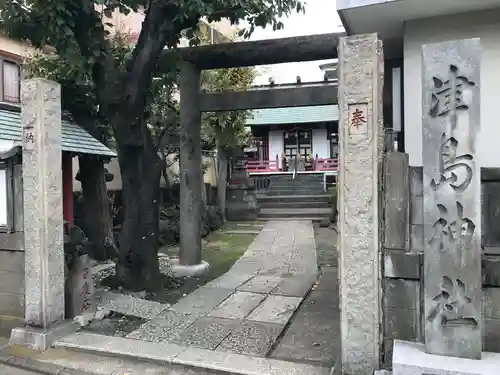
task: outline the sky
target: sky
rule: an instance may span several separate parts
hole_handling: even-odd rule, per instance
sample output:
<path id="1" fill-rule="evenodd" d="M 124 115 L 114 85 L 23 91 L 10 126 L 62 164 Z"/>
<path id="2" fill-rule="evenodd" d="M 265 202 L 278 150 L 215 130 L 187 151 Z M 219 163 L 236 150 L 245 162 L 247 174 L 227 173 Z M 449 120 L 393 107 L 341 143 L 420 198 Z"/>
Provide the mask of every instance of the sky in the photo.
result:
<path id="1" fill-rule="evenodd" d="M 249 40 L 259 40 L 275 38 L 282 38 L 307 35 L 338 32 L 343 30 L 341 22 L 337 14 L 336 7 L 336 0 L 304 0 L 306 9 L 305 14 L 292 13 L 289 17 L 282 20 L 284 24 L 284 29 L 278 31 L 274 31 L 269 27 L 265 29 L 257 28 Z M 320 70 L 319 65 L 332 60 L 295 63 L 278 64 L 269 66 L 265 66 L 261 68 L 261 74 L 257 79 L 255 84 L 269 84 L 269 77 L 273 77 L 277 84 L 295 82 L 298 74 L 301 78 L 302 82 L 315 81 L 319 81 L 323 80 L 323 72 Z"/>

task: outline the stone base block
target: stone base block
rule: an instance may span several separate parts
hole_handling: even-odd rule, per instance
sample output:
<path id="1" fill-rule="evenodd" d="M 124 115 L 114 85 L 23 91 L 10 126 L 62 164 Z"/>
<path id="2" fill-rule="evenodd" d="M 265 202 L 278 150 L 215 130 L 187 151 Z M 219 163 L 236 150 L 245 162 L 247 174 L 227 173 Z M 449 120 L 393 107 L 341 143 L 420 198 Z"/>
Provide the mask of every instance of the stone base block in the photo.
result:
<path id="1" fill-rule="evenodd" d="M 256 221 L 259 213 L 259 210 L 256 208 L 242 207 L 242 204 L 230 204 L 226 209 L 226 219 L 229 221 Z"/>
<path id="2" fill-rule="evenodd" d="M 393 350 L 393 375 L 495 375 L 499 374 L 500 368 L 500 353 L 492 353 L 482 352 L 482 360 L 475 360 L 452 357 L 438 356 L 425 353 L 425 345 L 418 343 L 395 340 Z"/>
<path id="3" fill-rule="evenodd" d="M 31 326 L 14 328 L 11 332 L 10 343 L 16 345 L 22 345 L 40 351 L 45 351 L 51 346 L 54 341 L 76 332 L 80 329 L 80 324 L 75 321 L 66 321 L 45 329 L 30 327 Z"/>
<path id="4" fill-rule="evenodd" d="M 179 264 L 179 259 L 170 259 L 171 267 L 171 271 L 175 277 L 199 277 L 203 276 L 207 274 L 210 268 L 210 266 L 207 262 L 203 261 L 199 264 L 193 265 L 183 265 Z"/>

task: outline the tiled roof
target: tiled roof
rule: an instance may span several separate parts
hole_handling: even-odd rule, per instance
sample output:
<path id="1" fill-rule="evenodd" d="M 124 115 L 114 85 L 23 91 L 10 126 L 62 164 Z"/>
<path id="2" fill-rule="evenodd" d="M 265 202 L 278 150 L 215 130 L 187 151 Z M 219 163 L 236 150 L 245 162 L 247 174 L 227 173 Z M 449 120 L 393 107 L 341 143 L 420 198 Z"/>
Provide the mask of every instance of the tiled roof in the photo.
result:
<path id="1" fill-rule="evenodd" d="M 111 157 L 115 157 L 116 153 L 111 150 L 93 137 L 86 131 L 78 125 L 63 120 L 61 132 L 62 140 L 62 151 L 84 154 L 90 154 Z M 20 112 L 3 109 L 0 109 L 0 139 L 8 141 L 21 142 L 22 138 L 21 116 Z"/>
<path id="2" fill-rule="evenodd" d="M 300 123 L 311 123 L 320 122 L 339 121 L 338 105 L 323 105 L 321 106 L 293 107 L 262 109 L 252 111 L 253 118 L 249 118 L 247 121 L 247 126 Z"/>

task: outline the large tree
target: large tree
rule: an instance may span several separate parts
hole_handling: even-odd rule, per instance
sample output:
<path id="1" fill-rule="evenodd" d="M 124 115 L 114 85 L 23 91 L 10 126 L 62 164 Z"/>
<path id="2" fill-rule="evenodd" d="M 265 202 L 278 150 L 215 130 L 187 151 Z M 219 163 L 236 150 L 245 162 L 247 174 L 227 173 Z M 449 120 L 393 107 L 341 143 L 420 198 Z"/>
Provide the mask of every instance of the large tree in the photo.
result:
<path id="1" fill-rule="evenodd" d="M 161 175 L 161 163 L 158 159 L 153 137 L 145 119 L 153 75 L 157 71 L 159 59 L 166 47 L 175 48 L 179 43 L 183 30 L 196 27 L 202 16 L 213 22 L 227 16 L 233 23 L 244 19 L 250 25 L 248 32 L 252 32 L 255 26 L 271 25 L 275 30 L 283 26 L 279 19 L 294 10 L 302 11 L 301 0 L 251 0 L 247 1 L 233 0 L 5 0 L 1 15 L 1 27 L 11 37 L 30 40 L 37 47 L 49 45 L 55 49 L 57 54 L 74 66 L 89 71 L 97 104 L 96 109 L 101 122 L 111 127 L 119 156 L 119 162 L 122 176 L 125 217 L 119 241 L 120 249 L 117 269 L 118 275 L 126 286 L 153 285 L 159 274 L 157 252 L 159 187 L 158 181 Z M 112 52 L 112 45 L 104 22 L 116 10 L 124 13 L 142 10 L 145 16 L 137 43 L 132 52 L 126 56 L 125 69 L 121 69 Z"/>

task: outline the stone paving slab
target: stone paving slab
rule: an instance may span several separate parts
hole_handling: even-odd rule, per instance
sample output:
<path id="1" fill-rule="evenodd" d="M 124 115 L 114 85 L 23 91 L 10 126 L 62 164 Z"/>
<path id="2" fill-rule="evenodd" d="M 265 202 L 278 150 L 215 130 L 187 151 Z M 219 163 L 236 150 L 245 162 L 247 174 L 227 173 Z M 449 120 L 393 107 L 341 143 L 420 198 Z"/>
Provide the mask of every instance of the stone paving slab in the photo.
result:
<path id="1" fill-rule="evenodd" d="M 174 362 L 180 364 L 191 366 L 197 366 L 231 374 L 250 375 L 330 375 L 330 370 L 328 368 L 276 360 L 230 353 L 212 351 L 191 347 L 175 358 Z"/>
<path id="2" fill-rule="evenodd" d="M 200 348 L 213 350 L 235 329 L 241 325 L 241 321 L 233 319 L 228 319 L 212 317 L 201 317 L 180 334 L 171 340 L 172 343 L 188 346 L 192 345 Z"/>
<path id="3" fill-rule="evenodd" d="M 237 227 L 251 227 L 260 228 L 264 228 L 265 225 L 263 224 L 244 223 L 239 223 L 238 222 Z"/>
<path id="4" fill-rule="evenodd" d="M 309 291 L 317 281 L 317 275 L 295 275 L 290 277 L 282 278 L 280 284 L 274 289 L 269 293 L 272 295 L 277 295 L 295 297 L 304 297 Z"/>
<path id="5" fill-rule="evenodd" d="M 243 291 L 255 293 L 261 293 L 266 294 L 270 292 L 279 285 L 282 279 L 278 277 L 268 276 L 255 276 L 244 284 L 237 288 L 238 291 Z"/>
<path id="6" fill-rule="evenodd" d="M 233 272 L 229 272 L 210 282 L 205 285 L 207 287 L 211 287 L 229 289 L 233 290 L 237 288 L 241 285 L 248 281 L 252 277 L 252 273 Z"/>
<path id="7" fill-rule="evenodd" d="M 250 356 L 209 350 L 172 344 L 157 344 L 128 339 L 104 336 L 86 333 L 78 333 L 59 340 L 54 343 L 55 347 L 100 354 L 113 355 L 152 363 L 180 365 L 197 368 L 196 374 L 202 369 L 217 371 L 224 373 L 244 375 L 329 375 L 329 368 Z"/>
<path id="8" fill-rule="evenodd" d="M 274 267 L 272 267 L 268 265 L 265 265 L 258 273 L 259 275 L 266 276 L 270 276 L 285 277 L 289 275 L 290 274 L 289 269 L 290 271 L 290 266 L 283 261 L 279 262 L 275 262 L 282 265 Z"/>
<path id="9" fill-rule="evenodd" d="M 246 292 L 235 292 L 215 309 L 209 315 L 213 317 L 236 319 L 243 319 L 249 315 L 264 299 L 266 295 Z"/>
<path id="10" fill-rule="evenodd" d="M 262 231 L 258 230 L 246 229 L 236 229 L 234 230 L 227 230 L 223 233 L 230 234 L 241 234 L 245 235 L 247 234 L 251 234 L 253 235 L 258 234 Z"/>
<path id="11" fill-rule="evenodd" d="M 329 228 L 317 228 L 317 243 L 320 247 L 318 251 L 318 262 L 321 266 L 321 274 L 315 286 L 302 302 L 299 308 L 289 322 L 285 331 L 280 337 L 279 341 L 275 344 L 270 357 L 281 360 L 307 362 L 325 366 L 340 366 L 341 349 L 340 336 L 340 318 L 339 303 L 338 270 L 334 267 L 329 267 L 332 258 L 337 258 L 337 252 L 335 246 L 337 233 Z"/>
<path id="12" fill-rule="evenodd" d="M 152 342 L 170 342 L 175 337 L 180 334 L 192 324 L 193 324 L 200 315 L 190 314 L 184 314 L 169 310 L 166 310 L 160 315 L 146 323 L 136 330 L 127 335 L 127 338 Z"/>
<path id="13" fill-rule="evenodd" d="M 127 357 L 146 357 L 152 360 L 156 360 L 166 362 L 171 362 L 177 356 L 186 349 L 185 347 L 168 343 L 156 343 L 134 340 L 123 338 L 106 336 L 82 332 L 79 332 L 61 339 L 54 342 L 53 346 L 74 349 L 83 350 L 96 353 L 98 352 Z"/>
<path id="14" fill-rule="evenodd" d="M 213 288 L 208 286 L 204 286 L 197 289 L 182 299 L 174 305 L 170 307 L 170 310 L 187 314 L 199 314 L 204 315 L 209 313 L 230 296 L 234 291 L 232 288 L 230 289 L 222 287 Z"/>
<path id="15" fill-rule="evenodd" d="M 249 320 L 271 323 L 281 324 L 285 325 L 292 316 L 295 311 L 302 301 L 302 297 L 291 297 L 271 295 L 264 300 L 262 304 L 255 309 L 247 318 Z"/>
<path id="16" fill-rule="evenodd" d="M 136 298 L 128 295 L 104 291 L 100 291 L 95 294 L 97 301 L 99 307 L 126 315 L 134 316 L 146 319 L 150 319 L 171 306 L 169 305 L 153 301 L 149 301 L 141 298 Z"/>
<path id="17" fill-rule="evenodd" d="M 78 351 L 72 352 L 71 350 L 63 348 L 52 348 L 43 353 L 35 352 L 22 352 L 27 357 L 19 357 L 16 366 L 32 372 L 29 374 L 60 375 L 174 375 L 215 375 L 215 372 L 181 366 L 160 363 L 156 364 L 151 361 L 141 361 L 134 358 L 127 359 L 119 356 L 108 356 L 103 353 L 94 354 L 88 352 Z M 2 372 L 3 368 L 0 368 L 0 374 L 5 375 L 21 375 L 14 372 Z M 0 357 L 0 362 L 5 363 L 5 361 Z"/>
<path id="18" fill-rule="evenodd" d="M 284 328 L 284 325 L 251 321 L 245 320 L 225 338 L 216 350 L 226 352 L 232 352 L 242 354 L 257 356 L 265 356 L 269 351 L 276 340 Z"/>

